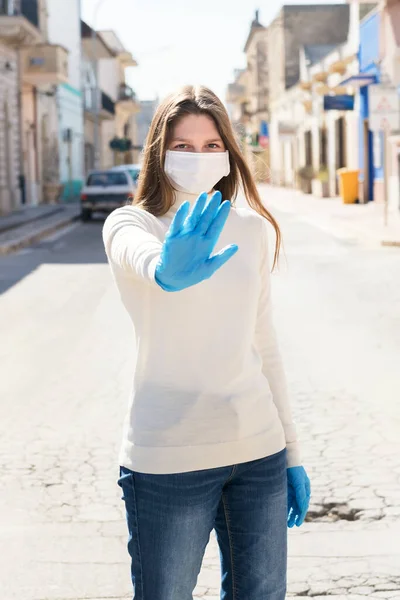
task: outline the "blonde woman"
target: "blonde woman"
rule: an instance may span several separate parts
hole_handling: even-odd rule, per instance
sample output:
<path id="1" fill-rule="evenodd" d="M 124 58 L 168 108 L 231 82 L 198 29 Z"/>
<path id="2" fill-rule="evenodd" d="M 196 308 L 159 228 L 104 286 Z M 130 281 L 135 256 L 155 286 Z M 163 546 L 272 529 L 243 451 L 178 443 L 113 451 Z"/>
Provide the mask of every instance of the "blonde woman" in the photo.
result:
<path id="1" fill-rule="evenodd" d="M 227 600 L 284 600 L 286 590 L 287 526 L 302 525 L 309 505 L 310 483 L 301 461 L 271 314 L 270 267 L 267 238 L 268 222 L 276 232 L 274 267 L 278 259 L 281 233 L 275 220 L 263 206 L 255 184 L 240 151 L 226 111 L 219 99 L 208 88 L 188 86 L 167 98 L 157 109 L 148 136 L 135 204 L 115 210 L 106 220 L 103 235 L 106 252 L 122 301 L 134 325 L 137 355 L 133 376 L 133 391 L 125 424 L 120 455 L 120 483 L 126 507 L 134 600 L 191 600 L 211 530 L 215 529 L 221 555 L 222 571 L 222 599 Z M 234 201 L 241 186 L 251 208 L 234 208 Z"/>

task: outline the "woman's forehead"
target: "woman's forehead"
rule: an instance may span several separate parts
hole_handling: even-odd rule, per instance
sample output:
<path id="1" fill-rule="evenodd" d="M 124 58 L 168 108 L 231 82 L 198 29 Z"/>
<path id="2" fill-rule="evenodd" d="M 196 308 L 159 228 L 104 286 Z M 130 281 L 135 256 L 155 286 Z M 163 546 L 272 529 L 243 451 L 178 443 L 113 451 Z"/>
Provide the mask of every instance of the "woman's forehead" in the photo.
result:
<path id="1" fill-rule="evenodd" d="M 210 134 L 219 137 L 217 128 L 212 117 L 205 115 L 186 115 L 179 119 L 173 128 L 173 133 L 174 137 L 184 137 L 188 135 L 208 135 Z"/>

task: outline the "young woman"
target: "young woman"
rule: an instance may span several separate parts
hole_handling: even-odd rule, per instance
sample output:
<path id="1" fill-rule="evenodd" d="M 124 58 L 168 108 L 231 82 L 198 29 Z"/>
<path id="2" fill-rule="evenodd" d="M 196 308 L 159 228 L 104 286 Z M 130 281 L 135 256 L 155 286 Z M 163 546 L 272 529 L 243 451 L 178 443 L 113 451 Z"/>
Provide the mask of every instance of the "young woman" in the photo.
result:
<path id="1" fill-rule="evenodd" d="M 132 397 L 126 419 L 120 456 L 120 480 L 127 516 L 134 600 L 191 600 L 211 530 L 216 531 L 222 562 L 222 598 L 226 600 L 284 600 L 286 587 L 287 526 L 302 525 L 308 508 L 311 485 L 301 462 L 287 394 L 285 378 L 271 318 L 270 268 L 267 238 L 268 221 L 276 232 L 275 265 L 278 258 L 280 239 L 279 225 L 263 206 L 249 170 L 241 154 L 226 111 L 218 98 L 206 87 L 186 87 L 167 98 L 156 111 L 148 136 L 135 204 L 115 210 L 106 220 L 103 236 L 108 259 L 124 305 L 134 324 L 137 351 Z M 232 207 L 241 185 L 251 209 Z"/>

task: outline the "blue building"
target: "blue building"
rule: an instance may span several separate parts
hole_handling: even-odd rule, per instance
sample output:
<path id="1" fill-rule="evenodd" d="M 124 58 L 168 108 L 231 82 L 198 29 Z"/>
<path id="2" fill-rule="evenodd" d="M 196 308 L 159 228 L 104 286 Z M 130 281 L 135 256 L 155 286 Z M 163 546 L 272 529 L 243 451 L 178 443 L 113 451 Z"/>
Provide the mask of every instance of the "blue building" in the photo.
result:
<path id="1" fill-rule="evenodd" d="M 380 13 L 375 11 L 366 16 L 360 26 L 360 39 L 359 58 L 361 83 L 366 83 L 360 87 L 360 109 L 359 132 L 359 164 L 364 191 L 364 201 L 374 200 L 374 181 L 383 179 L 382 140 L 382 133 L 372 132 L 369 127 L 369 85 L 380 82 L 379 51 Z"/>

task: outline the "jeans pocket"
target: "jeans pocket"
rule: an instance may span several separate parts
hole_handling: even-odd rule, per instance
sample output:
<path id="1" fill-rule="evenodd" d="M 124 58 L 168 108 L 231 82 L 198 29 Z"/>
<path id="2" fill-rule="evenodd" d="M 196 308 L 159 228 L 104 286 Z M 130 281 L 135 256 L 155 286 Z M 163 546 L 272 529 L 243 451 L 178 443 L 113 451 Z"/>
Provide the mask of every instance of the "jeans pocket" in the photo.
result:
<path id="1" fill-rule="evenodd" d="M 128 469 L 124 467 L 120 467 L 120 475 L 117 484 L 122 488 L 122 494 L 121 499 L 125 501 L 125 502 L 134 498 L 134 491 L 133 472 Z"/>

